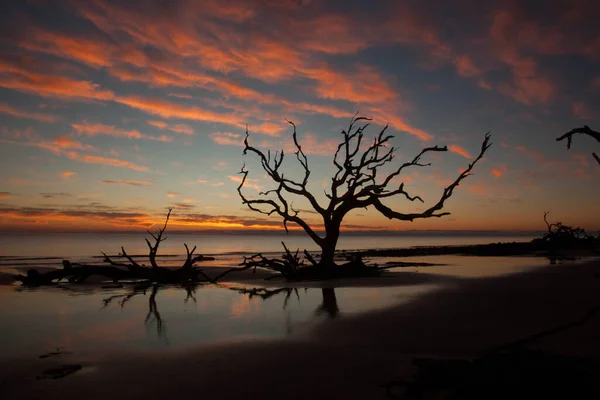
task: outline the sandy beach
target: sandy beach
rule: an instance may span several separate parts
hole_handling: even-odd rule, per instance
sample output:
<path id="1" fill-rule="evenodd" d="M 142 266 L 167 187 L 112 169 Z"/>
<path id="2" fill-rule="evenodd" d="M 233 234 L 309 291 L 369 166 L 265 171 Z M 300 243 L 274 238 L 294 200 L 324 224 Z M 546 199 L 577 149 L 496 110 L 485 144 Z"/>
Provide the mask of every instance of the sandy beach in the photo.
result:
<path id="1" fill-rule="evenodd" d="M 500 277 L 445 280 L 442 289 L 423 294 L 411 302 L 342 319 L 333 324 L 320 324 L 307 333 L 283 340 L 251 340 L 219 343 L 184 351 L 122 352 L 87 358 L 75 354 L 45 359 L 5 361 L 0 367 L 2 392 L 12 399 L 57 398 L 61 399 L 150 398 L 282 398 L 332 397 L 337 398 L 386 398 L 382 385 L 396 378 L 411 376 L 411 359 L 420 356 L 449 357 L 476 357 L 488 349 L 583 317 L 587 310 L 599 303 L 600 280 L 594 277 L 600 272 L 600 262 L 558 264 Z M 596 317 L 579 326 L 547 337 L 531 346 L 556 353 L 600 359 L 600 318 Z M 66 364 L 79 364 L 84 367 L 78 372 L 61 379 L 35 380 L 40 371 Z M 405 285 L 418 278 L 418 282 L 444 280 L 442 276 L 410 273 L 405 274 Z M 379 279 L 379 285 L 400 281 L 400 277 Z"/>

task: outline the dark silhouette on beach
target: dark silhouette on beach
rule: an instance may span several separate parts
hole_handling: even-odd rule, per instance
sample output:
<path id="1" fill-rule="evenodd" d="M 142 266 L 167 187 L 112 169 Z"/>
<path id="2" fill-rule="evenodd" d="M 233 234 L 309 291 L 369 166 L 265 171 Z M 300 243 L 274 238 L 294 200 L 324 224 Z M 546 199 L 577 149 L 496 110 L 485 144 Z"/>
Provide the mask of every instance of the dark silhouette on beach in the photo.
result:
<path id="1" fill-rule="evenodd" d="M 386 133 L 388 126 L 380 130 L 373 142 L 364 149 L 362 148 L 365 132 L 371 119 L 356 115 L 351 119 L 348 129 L 342 130 L 343 138 L 333 157 L 333 163 L 337 169 L 325 194 L 329 201 L 324 207 L 308 189 L 308 185 L 311 172 L 307 158 L 299 141 L 295 124 L 288 120 L 293 129 L 292 137 L 295 147 L 295 156 L 303 171 L 303 180 L 289 179 L 281 170 L 284 159 L 284 151 L 277 151 L 273 156 L 270 150 L 266 153 L 249 144 L 249 134 L 246 130 L 243 154 L 252 153 L 258 157 L 267 176 L 277 184 L 277 188 L 259 194 L 259 198 L 251 199 L 242 192 L 249 173 L 244 164 L 240 172 L 242 179 L 237 189 L 242 201 L 250 210 L 267 215 L 278 215 L 282 220 L 284 228 L 288 231 L 288 222 L 301 227 L 320 249 L 320 254 L 316 257 L 304 250 L 304 259 L 300 260 L 297 251 L 294 257 L 284 245 L 288 257 L 275 263 L 265 258 L 250 260 L 252 264 L 276 269 L 289 279 L 294 280 L 348 276 L 371 276 L 377 273 L 376 269 L 370 268 L 359 259 L 354 259 L 343 265 L 338 265 L 335 258 L 337 245 L 343 220 L 348 213 L 355 209 L 373 207 L 386 218 L 407 221 L 448 216 L 450 212 L 442 211 L 446 202 L 453 194 L 455 188 L 469 175 L 491 145 L 489 133 L 485 137 L 478 155 L 443 192 L 437 202 L 423 211 L 408 213 L 396 211 L 384 204 L 383 200 L 395 197 L 402 197 L 410 201 L 423 201 L 421 197 L 411 195 L 402 184 L 392 188 L 393 180 L 408 169 L 429 166 L 422 159 L 427 153 L 448 151 L 447 147 L 434 146 L 425 148 L 413 159 L 400 164 L 393 172 L 379 177 L 380 170 L 395 159 L 397 148 L 389 144 L 393 136 Z M 322 217 L 324 233 L 322 237 L 301 215 L 302 211 L 295 209 L 290 196 L 299 196 L 308 201 L 314 212 Z"/>

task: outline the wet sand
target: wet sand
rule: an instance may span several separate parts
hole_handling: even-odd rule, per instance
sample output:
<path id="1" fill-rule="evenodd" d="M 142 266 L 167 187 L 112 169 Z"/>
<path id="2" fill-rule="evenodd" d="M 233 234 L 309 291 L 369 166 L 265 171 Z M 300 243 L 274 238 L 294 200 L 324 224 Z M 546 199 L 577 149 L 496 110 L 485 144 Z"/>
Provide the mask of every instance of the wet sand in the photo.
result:
<path id="1" fill-rule="evenodd" d="M 600 261 L 583 264 L 563 264 L 534 269 L 530 271 L 501 277 L 445 280 L 440 290 L 425 294 L 412 302 L 319 325 L 309 333 L 290 340 L 235 342 L 200 347 L 190 350 L 108 354 L 92 358 L 75 355 L 56 356 L 41 360 L 23 360 L 4 362 L 0 366 L 0 390 L 10 398 L 38 399 L 175 398 L 279 398 L 294 399 L 319 397 L 370 399 L 385 398 L 382 385 L 398 377 L 409 375 L 411 357 L 423 355 L 446 357 L 474 357 L 488 349 L 582 317 L 588 309 L 600 303 L 600 280 L 594 276 L 600 272 Z M 535 344 L 539 348 L 564 354 L 600 358 L 600 315 L 583 325 L 546 338 Z M 70 363 L 80 364 L 84 369 L 61 379 L 36 379 L 44 369 Z M 425 271 L 420 273 L 419 279 L 428 279 Z M 382 279 L 400 280 L 400 276 Z"/>

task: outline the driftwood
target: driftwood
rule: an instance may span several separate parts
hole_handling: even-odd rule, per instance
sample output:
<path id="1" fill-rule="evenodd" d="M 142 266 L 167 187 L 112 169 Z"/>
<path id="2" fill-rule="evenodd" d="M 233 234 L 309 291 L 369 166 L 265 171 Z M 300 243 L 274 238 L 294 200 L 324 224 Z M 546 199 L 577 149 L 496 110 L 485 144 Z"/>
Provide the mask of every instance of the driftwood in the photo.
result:
<path id="1" fill-rule="evenodd" d="M 280 273 L 280 275 L 275 275 L 265 279 L 270 279 L 282 277 L 289 281 L 321 280 L 342 278 L 375 277 L 379 276 L 386 270 L 391 268 L 402 267 L 434 266 L 438 264 L 419 262 L 402 262 L 386 263 L 385 265 L 371 264 L 366 264 L 363 260 L 363 253 L 347 253 L 341 254 L 347 261 L 346 263 L 324 267 L 316 263 L 310 254 L 304 249 L 304 257 L 300 257 L 298 248 L 293 254 L 282 241 L 285 252 L 281 258 L 266 258 L 262 254 L 258 253 L 248 257 L 244 257 L 244 261 L 240 264 L 242 267 L 234 270 L 241 270 L 259 267 L 272 270 Z M 308 264 L 304 261 L 310 258 L 312 260 Z"/>
<path id="2" fill-rule="evenodd" d="M 177 268 L 169 268 L 159 266 L 156 259 L 160 244 L 168 238 L 164 235 L 173 209 L 169 208 L 163 227 L 155 234 L 150 231 L 147 231 L 153 240 L 153 244 L 149 239 L 145 238 L 149 251 L 148 258 L 150 262 L 150 267 L 142 265 L 126 252 L 125 248 L 121 247 L 120 257 L 126 259 L 129 263 L 116 261 L 102 251 L 103 261 L 110 265 L 104 266 L 94 266 L 72 263 L 67 260 L 63 260 L 63 269 L 41 273 L 35 269 L 27 270 L 27 275 L 14 275 L 14 279 L 30 286 L 51 285 L 66 279 L 73 284 L 83 283 L 91 276 L 101 276 L 114 282 L 125 281 L 140 281 L 164 284 L 181 284 L 199 282 L 208 282 L 213 283 L 232 272 L 242 271 L 251 267 L 230 268 L 214 278 L 209 277 L 199 268 L 194 265 L 201 261 L 214 260 L 214 258 L 196 254 L 196 245 L 191 250 L 185 242 L 186 258 L 182 265 Z"/>

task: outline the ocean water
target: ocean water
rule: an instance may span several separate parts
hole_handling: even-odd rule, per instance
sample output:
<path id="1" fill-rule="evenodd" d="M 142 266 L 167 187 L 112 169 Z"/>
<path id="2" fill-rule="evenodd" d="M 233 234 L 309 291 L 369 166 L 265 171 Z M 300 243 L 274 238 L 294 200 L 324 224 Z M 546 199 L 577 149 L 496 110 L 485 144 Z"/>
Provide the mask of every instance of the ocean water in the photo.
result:
<path id="1" fill-rule="evenodd" d="M 270 282 L 268 287 L 258 281 L 252 285 L 232 283 L 201 284 L 192 288 L 164 285 L 137 290 L 134 284 L 113 288 L 97 285 L 70 285 L 66 283 L 53 287 L 27 288 L 16 285 L 0 285 L 0 318 L 4 327 L 0 331 L 0 361 L 15 358 L 35 359 L 50 352 L 72 353 L 78 356 L 122 350 L 149 351 L 189 348 L 221 342 L 264 339 L 283 339 L 310 332 L 316 325 L 338 321 L 356 314 L 407 303 L 461 280 L 522 272 L 547 265 L 549 260 L 537 257 L 468 257 L 451 255 L 416 257 L 412 260 L 445 265 L 398 269 L 407 273 L 407 280 L 401 284 L 387 287 L 384 279 L 378 284 L 362 287 L 338 287 L 332 282 L 316 283 L 290 288 L 283 282 Z M 59 266 L 62 259 L 101 263 L 100 251 L 115 255 L 123 244 L 130 254 L 148 254 L 142 235 L 128 234 L 0 235 L 0 272 L 40 266 Z M 300 236 L 291 237 L 236 235 L 188 235 L 172 234 L 161 247 L 164 265 L 182 260 L 183 242 L 198 246 L 200 252 L 218 257 L 208 265 L 229 265 L 238 263 L 243 255 L 257 252 L 279 254 L 282 238 L 291 247 L 314 249 L 308 239 Z M 530 237 L 458 236 L 347 236 L 342 239 L 339 248 L 347 250 L 420 246 L 451 245 L 530 240 Z M 396 260 L 388 257 L 383 262 Z"/>
<path id="2" fill-rule="evenodd" d="M 148 250 L 143 234 L 125 233 L 32 233 L 7 234 L 0 234 L 0 270 L 10 268 L 60 267 L 63 258 L 78 262 L 97 264 L 102 263 L 102 252 L 111 255 L 118 255 L 122 245 L 129 255 L 147 256 Z M 160 245 L 159 254 L 164 265 L 176 265 L 184 259 L 185 252 L 184 243 L 191 247 L 197 246 L 196 253 L 213 256 L 217 259 L 210 262 L 210 266 L 228 266 L 239 264 L 245 255 L 260 253 L 267 255 L 279 255 L 283 252 L 282 241 L 293 251 L 298 248 L 313 251 L 317 250 L 317 246 L 305 235 L 296 235 L 204 234 L 170 234 L 166 233 L 167 239 Z M 337 250 L 353 250 L 399 248 L 422 246 L 480 244 L 500 242 L 527 241 L 531 240 L 533 236 L 449 235 L 351 235 L 341 235 Z"/>

